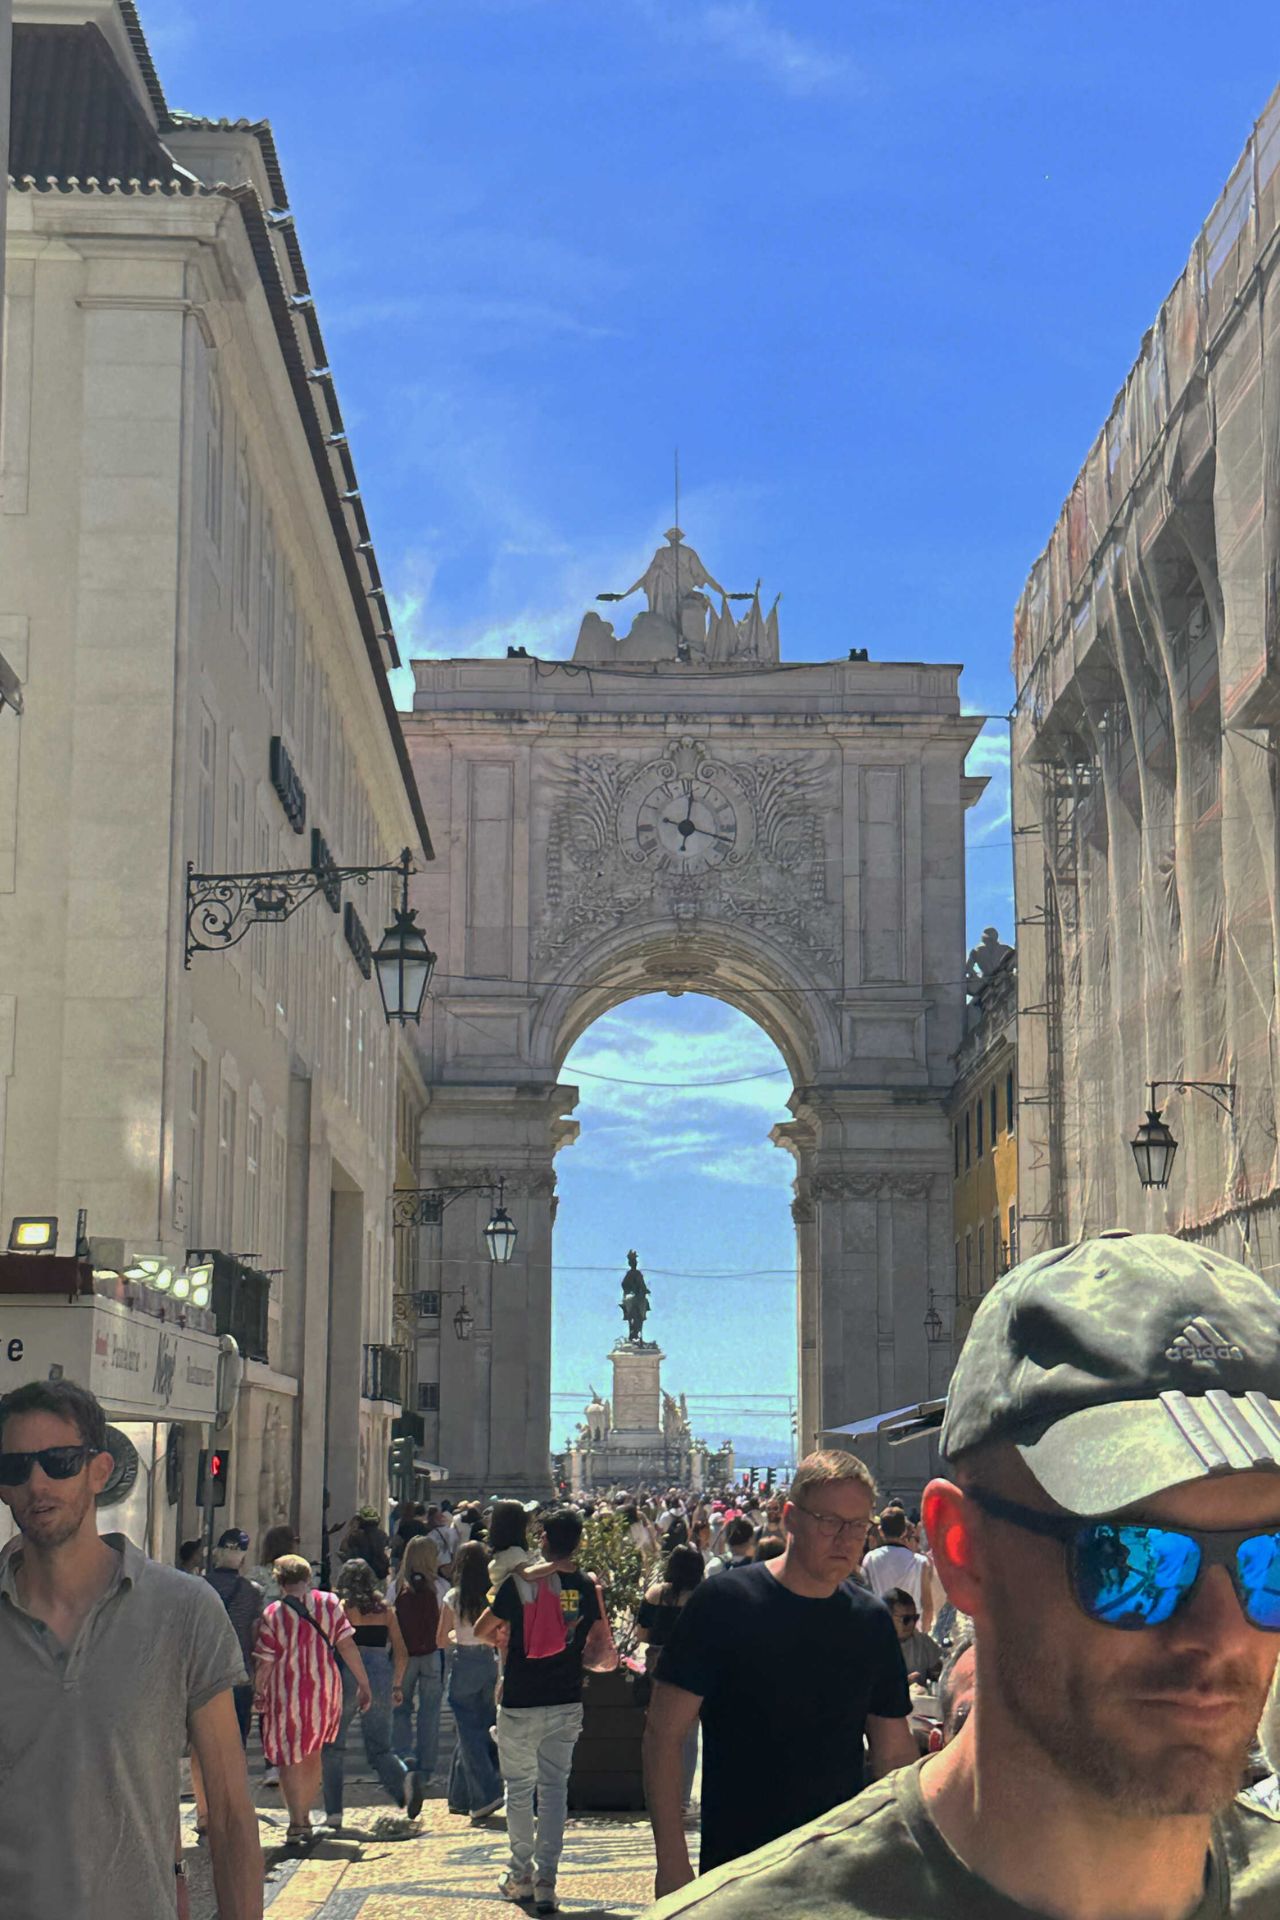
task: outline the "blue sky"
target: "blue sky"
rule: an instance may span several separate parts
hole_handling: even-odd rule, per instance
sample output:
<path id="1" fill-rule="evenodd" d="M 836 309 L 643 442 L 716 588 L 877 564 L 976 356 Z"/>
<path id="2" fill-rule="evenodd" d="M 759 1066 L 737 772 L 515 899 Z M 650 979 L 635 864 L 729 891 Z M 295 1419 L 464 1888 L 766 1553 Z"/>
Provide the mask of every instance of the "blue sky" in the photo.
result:
<path id="1" fill-rule="evenodd" d="M 214 17 L 188 0 L 141 0 L 144 23 L 171 103 L 195 111 L 272 119 L 404 655 L 501 652 L 510 641 L 562 655 L 595 593 L 634 580 L 670 522 L 672 449 L 681 448 L 683 527 L 716 577 L 780 592 L 784 658 L 825 658 L 865 644 L 874 657 L 963 661 L 966 705 L 996 715 L 1009 710 L 1010 615 L 1019 590 L 1142 338 L 1280 72 L 1280 10 L 1259 0 L 1222 0 L 1211 16 L 1188 0 L 967 0 L 964 6 L 868 0 L 291 0 L 224 0 Z M 583 1141 L 562 1157 L 556 1387 L 573 1391 L 602 1375 L 625 1248 L 638 1244 L 646 1271 L 770 1270 L 769 1280 L 670 1280 L 653 1327 L 669 1348 L 669 1383 L 727 1396 L 789 1390 L 795 1374 L 787 1159 L 762 1143 L 788 1089 L 783 1076 L 675 1099 L 583 1079 Z M 580 1041 L 568 1065 L 627 1077 L 703 1079 L 777 1064 L 769 1044 L 747 1020 L 704 1002 L 661 998 L 612 1015 Z M 969 931 L 1011 924 L 1004 729 L 990 726 L 970 761 L 994 783 L 970 822 Z"/>

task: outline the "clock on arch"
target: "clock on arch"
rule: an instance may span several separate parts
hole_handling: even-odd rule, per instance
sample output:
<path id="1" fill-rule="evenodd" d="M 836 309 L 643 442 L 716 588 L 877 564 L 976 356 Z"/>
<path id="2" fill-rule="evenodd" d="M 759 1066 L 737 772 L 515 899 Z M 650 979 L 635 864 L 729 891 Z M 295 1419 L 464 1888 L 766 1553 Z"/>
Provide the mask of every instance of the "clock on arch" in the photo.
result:
<path id="1" fill-rule="evenodd" d="M 643 860 L 659 870 L 676 874 L 698 874 L 718 865 L 732 854 L 739 841 L 741 826 L 737 805 L 728 792 L 713 779 L 693 774 L 660 779 L 645 792 L 636 809 L 634 830 L 636 845 Z"/>

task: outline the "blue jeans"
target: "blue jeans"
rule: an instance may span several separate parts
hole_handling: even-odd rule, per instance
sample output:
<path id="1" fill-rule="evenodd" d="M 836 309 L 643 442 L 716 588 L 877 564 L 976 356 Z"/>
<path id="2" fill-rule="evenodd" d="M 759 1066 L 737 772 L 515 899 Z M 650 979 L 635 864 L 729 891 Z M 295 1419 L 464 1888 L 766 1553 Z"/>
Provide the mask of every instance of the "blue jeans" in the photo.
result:
<path id="1" fill-rule="evenodd" d="M 369 1711 L 362 1716 L 361 1724 L 366 1758 L 393 1802 L 404 1805 L 407 1769 L 391 1748 L 391 1708 L 392 1666 L 389 1652 L 384 1648 L 366 1647 L 361 1650 L 373 1698 Z M 343 1812 L 344 1756 L 349 1729 L 358 1705 L 358 1688 L 354 1678 L 344 1663 L 342 1667 L 343 1702 L 341 1721 L 336 1739 L 323 1747 L 322 1764 L 325 1816 L 338 1820 Z"/>
<path id="2" fill-rule="evenodd" d="M 402 1684 L 402 1703 L 394 1711 L 394 1748 L 406 1765 L 416 1769 L 426 1782 L 437 1764 L 444 1677 L 444 1654 L 437 1652 L 410 1656 Z M 415 1696 L 417 1706 L 416 1741 L 414 1723 Z"/>
<path id="3" fill-rule="evenodd" d="M 496 1651 L 488 1646 L 462 1646 L 455 1648 L 448 1690 L 449 1703 L 455 1719 L 458 1742 L 451 1771 L 449 1801 L 452 1810 L 472 1812 L 491 1805 L 502 1794 L 502 1781 L 490 1732 L 495 1720 Z"/>

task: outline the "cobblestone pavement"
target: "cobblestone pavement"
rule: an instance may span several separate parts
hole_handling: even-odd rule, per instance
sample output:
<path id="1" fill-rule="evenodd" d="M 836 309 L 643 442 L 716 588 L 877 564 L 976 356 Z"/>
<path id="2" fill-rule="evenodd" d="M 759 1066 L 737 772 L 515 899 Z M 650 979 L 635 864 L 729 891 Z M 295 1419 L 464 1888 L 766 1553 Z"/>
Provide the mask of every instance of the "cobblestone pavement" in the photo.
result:
<path id="1" fill-rule="evenodd" d="M 369 1837 L 373 1822 L 392 1808 L 369 1774 L 356 1729 L 348 1760 L 347 1809 L 342 1839 L 321 1841 L 309 1858 L 280 1860 L 276 1854 L 285 1834 L 286 1816 L 280 1793 L 262 1786 L 262 1758 L 255 1741 L 249 1759 L 267 1872 L 265 1908 L 270 1920 L 459 1920 L 519 1913 L 498 1897 L 497 1882 L 507 1863 L 504 1822 L 499 1814 L 478 1828 L 446 1810 L 443 1771 L 437 1772 L 412 1838 L 389 1840 Z M 571 1815 L 557 1889 L 569 1920 L 613 1920 L 641 1913 L 652 1902 L 653 1852 L 651 1831 L 644 1815 Z M 193 1806 L 183 1802 L 184 1841 L 191 1886 L 193 1920 L 217 1920 L 207 1849 L 196 1847 Z M 447 1771 L 451 1729 L 442 1743 Z"/>

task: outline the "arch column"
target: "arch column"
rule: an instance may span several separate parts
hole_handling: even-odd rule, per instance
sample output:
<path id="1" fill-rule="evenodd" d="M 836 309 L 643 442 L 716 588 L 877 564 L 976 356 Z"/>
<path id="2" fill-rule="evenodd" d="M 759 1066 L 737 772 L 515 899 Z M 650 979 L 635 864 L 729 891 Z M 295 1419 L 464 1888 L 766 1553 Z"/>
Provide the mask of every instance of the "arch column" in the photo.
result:
<path id="1" fill-rule="evenodd" d="M 423 1414 L 426 1452 L 450 1468 L 450 1492 L 547 1496 L 551 1489 L 550 1454 L 552 1232 L 555 1208 L 554 1152 L 577 1136 L 577 1124 L 565 1117 L 577 1101 L 576 1088 L 512 1086 L 436 1086 L 420 1129 L 421 1184 L 445 1188 L 502 1178 L 508 1210 L 518 1230 L 515 1255 L 506 1264 L 491 1263 L 483 1236 L 493 1201 L 488 1185 L 445 1206 L 439 1224 L 425 1228 L 419 1285 L 442 1294 L 439 1323 L 418 1322 L 418 1379 L 438 1381 L 438 1412 Z M 474 1327 L 470 1340 L 458 1341 L 452 1320 L 464 1285 Z"/>
<path id="2" fill-rule="evenodd" d="M 950 1344 L 930 1344 L 924 1324 L 932 1285 L 946 1327 L 949 1318 L 950 1214 L 944 1127 L 932 1103 L 909 1110 L 844 1092 L 806 1099 L 815 1141 L 804 1157 L 812 1171 L 797 1182 L 797 1205 L 814 1216 L 798 1225 L 801 1243 L 802 1349 L 805 1338 L 804 1301 L 816 1301 L 815 1411 L 812 1423 L 819 1444 L 831 1428 L 928 1399 L 941 1391 L 949 1372 Z M 918 1493 L 935 1467 L 935 1449 L 923 1439 L 896 1449 L 875 1438 L 856 1445 L 884 1492 Z"/>

